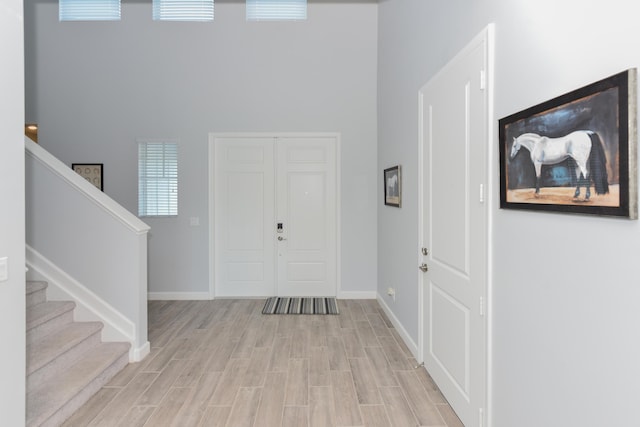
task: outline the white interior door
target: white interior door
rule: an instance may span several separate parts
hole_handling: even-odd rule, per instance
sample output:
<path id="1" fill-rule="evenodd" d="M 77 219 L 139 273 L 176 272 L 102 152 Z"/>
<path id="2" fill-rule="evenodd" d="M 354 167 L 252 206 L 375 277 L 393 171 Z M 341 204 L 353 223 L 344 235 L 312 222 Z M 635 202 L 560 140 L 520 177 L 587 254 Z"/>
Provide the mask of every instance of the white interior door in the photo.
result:
<path id="1" fill-rule="evenodd" d="M 337 296 L 337 136 L 247 135 L 213 136 L 214 168 L 214 231 L 211 245 L 214 249 L 214 294 L 218 297 L 311 296 Z"/>
<path id="2" fill-rule="evenodd" d="M 308 137 L 302 138 L 288 137 L 277 139 L 277 187 L 276 222 L 282 225 L 282 233 L 278 233 L 277 242 L 277 291 L 279 296 L 336 296 L 336 138 L 318 138 Z"/>
<path id="3" fill-rule="evenodd" d="M 422 247 L 419 255 L 423 270 L 428 269 L 422 276 L 422 355 L 426 368 L 466 427 L 483 426 L 486 403 L 486 352 L 487 332 L 484 308 L 487 290 L 488 204 L 485 199 L 487 183 L 488 144 L 490 128 L 488 73 L 489 29 L 476 39 L 428 83 L 420 90 L 422 161 Z"/>

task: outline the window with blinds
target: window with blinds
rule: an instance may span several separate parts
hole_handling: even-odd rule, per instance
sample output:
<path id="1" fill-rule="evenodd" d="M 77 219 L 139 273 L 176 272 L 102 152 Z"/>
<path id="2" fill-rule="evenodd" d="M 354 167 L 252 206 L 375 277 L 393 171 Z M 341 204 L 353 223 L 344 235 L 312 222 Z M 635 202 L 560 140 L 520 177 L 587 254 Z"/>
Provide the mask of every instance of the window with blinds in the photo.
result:
<path id="1" fill-rule="evenodd" d="M 261 21 L 268 20 L 272 21 L 291 20 L 307 20 L 307 0 L 246 0 L 246 21 Z"/>
<path id="2" fill-rule="evenodd" d="M 138 140 L 138 173 L 139 179 L 138 202 L 138 213 L 139 217 L 160 216 L 178 216 L 178 141 Z"/>
<path id="3" fill-rule="evenodd" d="M 214 21 L 214 0 L 152 0 L 152 8 L 153 20 L 176 21 Z"/>
<path id="4" fill-rule="evenodd" d="M 121 4 L 120 0 L 59 0 L 59 21 L 117 21 L 121 19 Z"/>

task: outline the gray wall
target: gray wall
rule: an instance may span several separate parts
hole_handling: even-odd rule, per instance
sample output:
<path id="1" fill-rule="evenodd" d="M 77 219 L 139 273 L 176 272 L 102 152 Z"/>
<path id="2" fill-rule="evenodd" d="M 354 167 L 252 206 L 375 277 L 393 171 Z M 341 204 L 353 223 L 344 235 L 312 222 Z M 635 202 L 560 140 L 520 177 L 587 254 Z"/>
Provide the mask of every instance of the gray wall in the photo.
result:
<path id="1" fill-rule="evenodd" d="M 0 353 L 0 412 L 3 425 L 22 426 L 25 421 L 25 271 L 25 256 L 24 217 L 25 213 L 24 190 L 24 104 L 23 29 L 22 0 L 3 0 L 0 9 L 0 58 L 2 58 L 2 76 L 0 82 L 0 154 L 0 258 L 8 258 L 8 280 L 0 282 L 0 340 L 3 349 Z"/>
<path id="2" fill-rule="evenodd" d="M 640 275 L 640 222 L 619 219 L 498 210 L 498 170 L 494 167 L 491 211 L 493 220 L 493 279 L 490 304 L 493 318 L 492 343 L 493 426 L 500 427 L 636 425 L 640 371 L 640 287 L 637 280 Z M 378 284 L 381 296 L 392 282 L 397 289 L 396 302 L 384 298 L 416 343 L 418 328 L 417 251 L 418 244 L 417 203 L 418 89 L 488 23 L 496 22 L 495 127 L 500 118 L 640 63 L 638 8 L 629 1 L 563 1 L 541 0 L 500 1 L 496 0 L 429 2 L 423 0 L 379 1 L 379 130 L 378 169 L 401 163 L 405 177 L 402 210 L 378 206 Z M 497 140 L 492 142 L 494 163 L 498 162 Z"/>
<path id="3" fill-rule="evenodd" d="M 39 143 L 64 162 L 104 162 L 104 191 L 131 211 L 137 213 L 137 159 L 135 138 L 180 138 L 180 175 L 179 218 L 144 220 L 152 227 L 149 237 L 149 292 L 206 293 L 209 287 L 207 149 L 208 132 L 340 132 L 342 137 L 342 260 L 342 290 L 374 293 L 376 288 L 376 207 L 378 184 L 376 169 L 376 114 L 377 6 L 373 1 L 310 3 L 307 22 L 281 23 L 246 23 L 244 2 L 216 2 L 214 23 L 176 23 L 151 21 L 151 2 L 122 4 L 122 22 L 58 23 L 56 1 L 30 1 L 26 13 L 27 120 L 40 123 Z M 199 217 L 200 227 L 190 227 L 190 217 Z"/>

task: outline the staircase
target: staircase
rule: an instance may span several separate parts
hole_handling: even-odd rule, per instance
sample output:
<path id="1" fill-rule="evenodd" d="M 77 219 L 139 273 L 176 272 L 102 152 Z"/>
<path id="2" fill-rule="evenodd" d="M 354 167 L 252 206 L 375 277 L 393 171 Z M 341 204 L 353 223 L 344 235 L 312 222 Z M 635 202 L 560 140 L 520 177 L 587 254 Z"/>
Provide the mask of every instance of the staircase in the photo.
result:
<path id="1" fill-rule="evenodd" d="M 27 356 L 26 367 L 26 427 L 59 426 L 128 363 L 129 343 L 101 343 L 102 322 L 73 322 L 74 302 L 54 301 L 46 301 L 46 292 L 47 282 L 38 282 L 26 283 L 27 324 L 26 329 Z"/>

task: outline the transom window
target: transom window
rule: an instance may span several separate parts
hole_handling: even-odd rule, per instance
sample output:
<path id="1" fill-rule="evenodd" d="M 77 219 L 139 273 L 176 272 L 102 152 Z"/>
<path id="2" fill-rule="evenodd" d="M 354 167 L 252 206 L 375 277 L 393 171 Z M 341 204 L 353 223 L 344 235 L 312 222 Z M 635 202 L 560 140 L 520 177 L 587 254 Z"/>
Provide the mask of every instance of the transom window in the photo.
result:
<path id="1" fill-rule="evenodd" d="M 214 0 L 152 0 L 153 20 L 176 21 L 214 21 Z"/>
<path id="2" fill-rule="evenodd" d="M 120 0 L 59 0 L 59 21 L 117 21 L 121 19 L 121 4 Z"/>
<path id="3" fill-rule="evenodd" d="M 246 0 L 246 20 L 250 21 L 303 20 L 307 20 L 307 0 Z"/>

